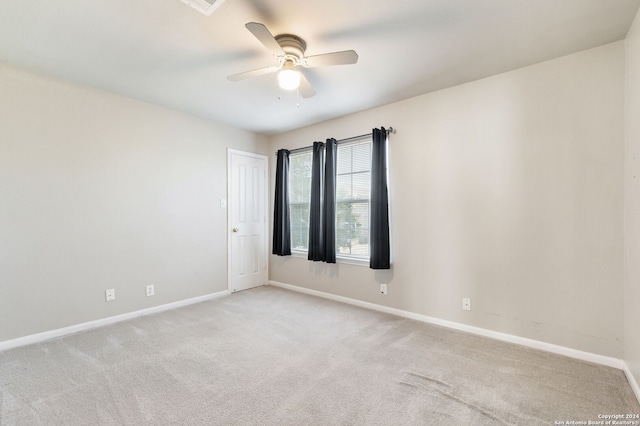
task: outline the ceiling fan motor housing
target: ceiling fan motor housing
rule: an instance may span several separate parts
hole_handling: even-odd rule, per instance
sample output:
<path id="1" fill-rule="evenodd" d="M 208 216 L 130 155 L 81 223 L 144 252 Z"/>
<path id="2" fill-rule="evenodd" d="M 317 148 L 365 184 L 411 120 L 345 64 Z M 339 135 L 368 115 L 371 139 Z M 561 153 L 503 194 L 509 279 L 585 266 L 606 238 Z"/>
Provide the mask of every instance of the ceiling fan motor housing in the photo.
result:
<path id="1" fill-rule="evenodd" d="M 285 53 L 286 55 L 286 59 L 292 59 L 297 66 L 301 62 L 305 52 L 306 48 L 306 44 L 304 40 L 294 35 L 288 34 L 283 34 L 275 37 L 277 42 Z"/>

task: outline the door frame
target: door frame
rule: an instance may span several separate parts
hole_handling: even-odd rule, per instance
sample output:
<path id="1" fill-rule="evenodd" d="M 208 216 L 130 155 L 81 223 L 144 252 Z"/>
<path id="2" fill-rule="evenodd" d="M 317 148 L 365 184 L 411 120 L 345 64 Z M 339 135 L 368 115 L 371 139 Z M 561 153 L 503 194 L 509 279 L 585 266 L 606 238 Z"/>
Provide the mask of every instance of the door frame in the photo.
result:
<path id="1" fill-rule="evenodd" d="M 265 215 L 264 227 L 263 231 L 265 236 L 263 249 L 265 262 L 266 280 L 265 284 L 267 284 L 269 277 L 269 204 L 268 200 L 269 182 L 269 157 L 265 155 L 229 148 L 227 148 L 227 193 L 226 197 L 227 201 L 227 224 L 226 228 L 227 242 L 227 290 L 228 294 L 233 294 L 232 279 L 232 249 L 231 245 L 232 233 L 232 216 L 230 213 L 232 207 L 231 204 L 232 174 L 231 159 L 233 155 L 241 155 L 264 160 L 265 167 L 264 188 L 264 195 L 263 200 Z"/>

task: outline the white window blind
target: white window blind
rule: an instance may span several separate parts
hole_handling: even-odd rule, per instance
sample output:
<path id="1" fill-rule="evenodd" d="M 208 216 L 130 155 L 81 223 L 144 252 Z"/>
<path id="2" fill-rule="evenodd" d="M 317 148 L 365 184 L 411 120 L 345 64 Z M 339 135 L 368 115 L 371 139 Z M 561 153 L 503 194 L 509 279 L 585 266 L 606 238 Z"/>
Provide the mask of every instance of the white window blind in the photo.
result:
<path id="1" fill-rule="evenodd" d="M 361 258 L 369 258 L 369 203 L 371 183 L 371 156 L 372 142 L 370 137 L 356 141 L 338 145 L 337 154 L 336 199 L 336 251 L 338 255 Z"/>
<path id="2" fill-rule="evenodd" d="M 309 221 L 311 180 L 312 151 L 305 151 L 300 153 L 291 154 L 289 168 L 289 192 L 290 214 L 291 246 L 292 250 L 304 251 L 308 250 Z"/>
<path id="3" fill-rule="evenodd" d="M 360 259 L 369 259 L 369 203 L 371 183 L 371 156 L 372 142 L 370 136 L 361 139 L 339 144 L 337 148 L 336 193 L 336 256 Z M 312 157 L 312 150 L 290 154 L 289 181 L 289 189 L 291 248 L 295 251 L 308 251 L 308 245 Z"/>

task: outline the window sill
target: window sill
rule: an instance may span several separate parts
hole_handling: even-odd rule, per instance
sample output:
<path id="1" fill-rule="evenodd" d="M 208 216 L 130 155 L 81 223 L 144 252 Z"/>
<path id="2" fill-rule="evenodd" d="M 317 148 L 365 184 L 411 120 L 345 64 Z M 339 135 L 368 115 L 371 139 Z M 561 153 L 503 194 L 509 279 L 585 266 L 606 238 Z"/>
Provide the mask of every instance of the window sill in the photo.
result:
<path id="1" fill-rule="evenodd" d="M 300 258 L 307 259 L 307 252 L 303 251 L 295 250 L 291 250 L 291 256 L 296 258 Z"/>
<path id="2" fill-rule="evenodd" d="M 360 266 L 369 267 L 369 259 L 367 258 L 359 258 L 344 256 L 337 255 L 335 260 L 339 263 L 349 264 L 354 265 Z"/>
<path id="3" fill-rule="evenodd" d="M 366 267 L 369 267 L 369 259 L 359 258 L 346 256 L 336 255 L 336 262 L 340 264 L 347 264 Z M 296 250 L 292 250 L 291 256 L 297 258 L 301 258 L 307 260 L 308 253 L 305 251 Z"/>

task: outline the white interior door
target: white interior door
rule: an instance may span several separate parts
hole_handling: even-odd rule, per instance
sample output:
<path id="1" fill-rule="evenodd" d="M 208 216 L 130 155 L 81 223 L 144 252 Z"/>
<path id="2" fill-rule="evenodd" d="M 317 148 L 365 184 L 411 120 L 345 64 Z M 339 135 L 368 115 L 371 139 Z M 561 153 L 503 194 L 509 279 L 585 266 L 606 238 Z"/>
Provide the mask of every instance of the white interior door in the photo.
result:
<path id="1" fill-rule="evenodd" d="M 266 284 L 268 279 L 267 260 L 268 247 L 267 242 L 267 157 L 261 155 L 232 150 L 228 150 L 228 169 L 229 177 L 228 181 L 229 211 L 228 231 L 229 251 L 229 292 L 235 292 Z"/>

